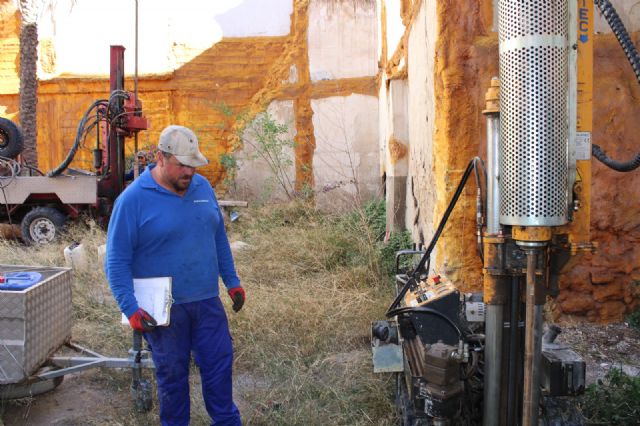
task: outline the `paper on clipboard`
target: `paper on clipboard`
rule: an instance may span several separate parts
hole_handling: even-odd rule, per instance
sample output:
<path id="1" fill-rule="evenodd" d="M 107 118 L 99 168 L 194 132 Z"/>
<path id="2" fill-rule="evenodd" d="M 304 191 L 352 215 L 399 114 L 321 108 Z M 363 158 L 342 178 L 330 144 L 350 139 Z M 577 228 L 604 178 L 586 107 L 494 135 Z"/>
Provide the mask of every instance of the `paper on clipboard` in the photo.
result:
<path id="1" fill-rule="evenodd" d="M 157 326 L 165 326 L 169 325 L 170 319 L 170 311 L 172 302 L 171 291 L 171 277 L 157 277 L 153 278 L 142 278 L 133 280 L 134 288 L 134 294 L 139 306 L 150 314 L 157 322 Z M 122 324 L 130 324 L 127 318 L 123 313 L 122 318 Z"/>

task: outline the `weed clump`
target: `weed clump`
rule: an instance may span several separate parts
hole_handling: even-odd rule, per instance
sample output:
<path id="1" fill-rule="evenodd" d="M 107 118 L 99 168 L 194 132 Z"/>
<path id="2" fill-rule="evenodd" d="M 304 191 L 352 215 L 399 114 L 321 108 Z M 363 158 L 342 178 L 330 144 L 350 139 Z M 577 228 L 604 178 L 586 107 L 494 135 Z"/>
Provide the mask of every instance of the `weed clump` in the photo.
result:
<path id="1" fill-rule="evenodd" d="M 386 229 L 386 211 L 385 200 L 371 200 L 362 207 L 344 216 L 340 221 L 341 228 L 351 233 L 359 243 L 360 250 L 354 250 L 354 254 L 360 253 L 369 258 L 372 268 L 382 277 L 388 277 L 394 273 L 396 251 L 411 248 L 413 244 L 410 232 L 405 230 L 387 234 Z"/>
<path id="2" fill-rule="evenodd" d="M 637 310 L 627 316 L 626 321 L 628 322 L 629 326 L 637 330 L 640 330 L 640 309 L 637 309 Z"/>
<path id="3" fill-rule="evenodd" d="M 604 380 L 599 380 L 595 383 L 588 386 L 585 393 L 581 399 L 580 406 L 589 425 L 605 425 L 612 426 L 637 424 L 640 413 L 640 377 L 632 377 L 625 374 L 619 369 L 613 368 L 607 375 Z"/>

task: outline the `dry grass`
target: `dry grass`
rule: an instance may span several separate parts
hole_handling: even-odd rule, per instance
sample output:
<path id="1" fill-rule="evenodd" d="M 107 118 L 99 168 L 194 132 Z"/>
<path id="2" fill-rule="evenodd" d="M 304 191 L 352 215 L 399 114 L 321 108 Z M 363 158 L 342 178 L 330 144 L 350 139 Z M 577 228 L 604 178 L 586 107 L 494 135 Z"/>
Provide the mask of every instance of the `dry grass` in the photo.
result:
<path id="1" fill-rule="evenodd" d="M 359 222 L 360 214 L 353 215 L 347 220 L 321 215 L 305 204 L 293 203 L 284 206 L 242 210 L 240 220 L 229 224 L 230 241 L 242 240 L 250 246 L 236 254 L 236 264 L 248 297 L 245 306 L 238 315 L 228 309 L 236 354 L 234 377 L 236 398 L 246 425 L 347 425 L 370 424 L 382 425 L 394 423 L 390 376 L 372 374 L 369 337 L 370 321 L 383 318 L 385 306 L 391 301 L 391 285 L 380 273 L 380 262 L 371 242 L 374 237 Z M 74 339 L 92 349 L 114 356 L 123 356 L 130 345 L 128 332 L 119 325 L 117 308 L 109 292 L 100 263 L 95 256 L 91 256 L 89 269 L 75 273 L 74 296 Z M 63 248 L 73 240 L 83 242 L 88 253 L 95 253 L 98 246 L 104 243 L 104 233 L 93 224 L 73 227 L 63 243 L 43 248 L 33 248 L 7 242 L 0 242 L 0 259 L 6 264 L 64 265 Z M 157 408 L 145 415 L 134 414 L 131 405 L 114 404 L 114 410 L 108 419 L 101 419 L 100 424 L 140 425 L 158 423 Z M 129 375 L 127 371 L 103 370 L 91 377 L 108 394 L 128 393 Z M 192 425 L 206 425 L 209 421 L 201 401 L 198 376 L 194 369 L 192 384 Z M 227 297 L 222 299 L 229 308 Z"/>

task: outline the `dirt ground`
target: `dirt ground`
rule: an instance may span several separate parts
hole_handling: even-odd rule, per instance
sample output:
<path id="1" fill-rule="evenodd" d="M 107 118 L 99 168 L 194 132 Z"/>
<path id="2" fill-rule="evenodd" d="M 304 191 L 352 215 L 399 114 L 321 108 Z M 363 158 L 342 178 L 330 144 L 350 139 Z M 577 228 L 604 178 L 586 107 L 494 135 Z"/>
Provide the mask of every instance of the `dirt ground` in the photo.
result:
<path id="1" fill-rule="evenodd" d="M 584 358 L 587 367 L 586 376 L 586 384 L 588 385 L 605 376 L 610 368 L 621 368 L 625 374 L 632 376 L 640 376 L 640 331 L 630 327 L 624 323 L 618 323 L 606 325 L 599 325 L 590 324 L 570 325 L 566 324 L 561 325 L 562 331 L 556 341 L 567 344 Z"/>
<path id="2" fill-rule="evenodd" d="M 53 391 L 34 397 L 11 402 L 3 402 L 3 414 L 0 426 L 4 420 L 4 426 L 79 426 L 96 425 L 153 424 L 149 417 L 141 417 L 134 415 L 128 388 L 123 388 L 122 383 L 126 383 L 126 372 L 112 373 L 96 370 L 92 370 L 74 375 L 67 376 L 59 387 Z M 582 356 L 587 364 L 587 385 L 605 376 L 608 370 L 613 367 L 621 368 L 629 375 L 640 375 L 640 332 L 623 323 L 606 325 L 588 324 L 571 325 L 564 324 L 556 342 L 567 344 Z M 250 377 L 238 373 L 235 378 L 236 394 L 241 394 L 244 387 L 256 386 Z M 248 404 L 238 396 L 236 400 L 241 410 L 248 409 Z M 120 377 L 110 378 L 110 374 L 116 374 Z M 192 387 L 198 383 L 192 383 Z"/>
<path id="3" fill-rule="evenodd" d="M 145 414 L 135 414 L 127 383 L 130 376 L 128 370 L 115 373 L 115 370 L 90 370 L 82 373 L 66 376 L 62 383 L 54 390 L 37 396 L 3 403 L 4 414 L 0 422 L 0 426 L 79 426 L 154 425 L 158 422 L 155 413 Z M 242 413 L 248 409 L 240 394 L 243 388 L 256 385 L 240 373 L 235 379 L 234 399 Z M 199 389 L 199 378 L 194 375 L 191 379 L 191 390 Z M 191 421 L 193 425 L 209 424 L 199 416 L 194 416 Z M 110 374 L 116 374 L 115 378 L 109 378 Z M 154 406 L 158 407 L 154 400 Z"/>

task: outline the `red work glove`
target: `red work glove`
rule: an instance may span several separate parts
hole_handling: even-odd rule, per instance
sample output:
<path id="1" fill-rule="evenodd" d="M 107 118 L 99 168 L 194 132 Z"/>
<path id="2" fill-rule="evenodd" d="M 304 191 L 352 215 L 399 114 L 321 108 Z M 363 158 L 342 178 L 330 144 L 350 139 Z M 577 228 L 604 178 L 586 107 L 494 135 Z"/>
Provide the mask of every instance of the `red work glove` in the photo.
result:
<path id="1" fill-rule="evenodd" d="M 246 297 L 244 289 L 241 287 L 236 287 L 228 290 L 228 293 L 231 298 L 233 302 L 233 308 L 234 312 L 238 312 L 243 306 Z"/>
<path id="2" fill-rule="evenodd" d="M 156 320 L 147 312 L 140 307 L 129 319 L 130 326 L 135 330 L 142 332 L 147 332 L 152 330 L 157 324 Z"/>

